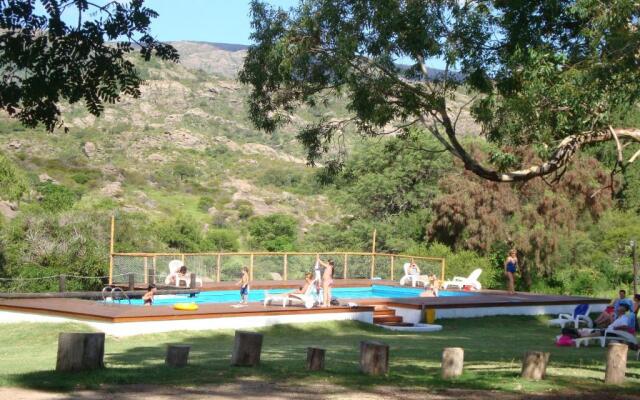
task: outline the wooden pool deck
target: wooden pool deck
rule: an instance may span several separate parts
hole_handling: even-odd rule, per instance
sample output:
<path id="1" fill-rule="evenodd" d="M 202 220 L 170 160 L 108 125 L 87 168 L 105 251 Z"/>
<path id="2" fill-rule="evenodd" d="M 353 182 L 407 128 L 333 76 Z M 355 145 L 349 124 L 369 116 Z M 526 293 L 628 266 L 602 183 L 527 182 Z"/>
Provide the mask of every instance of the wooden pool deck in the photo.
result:
<path id="1" fill-rule="evenodd" d="M 264 306 L 260 303 L 251 303 L 246 306 L 240 307 L 226 303 L 222 304 L 199 304 L 198 311 L 179 311 L 170 306 L 143 307 L 138 305 L 108 303 L 72 298 L 0 298 L 0 311 L 19 312 L 114 323 L 131 322 L 184 320 L 197 319 L 291 315 L 372 312 L 375 306 L 395 307 L 410 310 L 434 309 L 438 310 L 457 309 L 522 307 L 535 306 L 543 307 L 556 306 L 567 306 L 584 303 L 603 306 L 608 303 L 609 299 L 599 299 L 577 296 L 544 295 L 525 293 L 517 293 L 513 295 L 498 291 L 480 291 L 471 296 L 445 297 L 386 298 L 368 299 L 340 299 L 341 306 L 306 309 L 299 305 L 283 306 Z M 252 283 L 252 290 L 296 288 L 302 285 L 302 281 L 257 281 Z M 390 281 L 361 279 L 347 280 L 337 279 L 334 287 L 344 287 L 369 286 L 373 284 L 398 286 L 397 282 Z M 239 288 L 232 283 L 223 282 L 206 285 L 202 290 L 235 290 Z M 356 307 L 345 306 L 348 303 L 356 303 Z"/>

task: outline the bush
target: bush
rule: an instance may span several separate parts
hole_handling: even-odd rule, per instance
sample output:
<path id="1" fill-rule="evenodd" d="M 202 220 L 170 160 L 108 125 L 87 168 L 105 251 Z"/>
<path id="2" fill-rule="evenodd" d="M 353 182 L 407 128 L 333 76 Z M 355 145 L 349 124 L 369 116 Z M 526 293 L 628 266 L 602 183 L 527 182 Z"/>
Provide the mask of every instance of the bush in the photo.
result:
<path id="1" fill-rule="evenodd" d="M 201 244 L 202 251 L 230 251 L 234 252 L 238 251 L 239 247 L 238 234 L 233 231 L 225 229 L 210 229 L 205 236 L 202 245 Z"/>
<path id="2" fill-rule="evenodd" d="M 294 218 L 288 215 L 280 214 L 274 214 L 262 217 L 254 217 L 249 220 L 249 230 L 251 237 L 250 242 L 252 249 L 258 250 L 277 251 L 292 251 L 296 248 L 298 224 Z"/>
<path id="3" fill-rule="evenodd" d="M 239 219 L 244 220 L 248 219 L 249 217 L 253 216 L 254 212 L 253 204 L 250 202 L 246 200 L 239 200 L 234 203 L 234 208 L 238 211 L 238 215 Z"/>
<path id="4" fill-rule="evenodd" d="M 0 154 L 0 187 L 2 187 L 2 191 L 0 193 L 0 197 L 10 201 L 19 200 L 28 189 L 28 185 L 26 180 L 23 175 L 18 172 L 9 159 L 7 159 L 4 155 Z"/>
<path id="5" fill-rule="evenodd" d="M 161 222 L 157 226 L 156 230 L 160 239 L 167 246 L 180 252 L 196 252 L 200 251 L 202 239 L 202 235 L 197 223 L 191 218 L 187 216 L 179 216 L 179 217 Z"/>
<path id="6" fill-rule="evenodd" d="M 79 197 L 74 192 L 62 185 L 51 183 L 53 182 L 45 182 L 38 184 L 37 189 L 41 196 L 40 199 L 40 205 L 44 210 L 55 213 L 65 211 L 71 209 Z"/>

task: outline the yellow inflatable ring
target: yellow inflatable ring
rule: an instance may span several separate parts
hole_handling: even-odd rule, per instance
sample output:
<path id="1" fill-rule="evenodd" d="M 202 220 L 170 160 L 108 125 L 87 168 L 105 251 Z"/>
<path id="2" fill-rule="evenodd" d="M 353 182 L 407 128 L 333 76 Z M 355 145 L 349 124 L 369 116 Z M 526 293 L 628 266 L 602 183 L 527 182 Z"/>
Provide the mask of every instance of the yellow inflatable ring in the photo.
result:
<path id="1" fill-rule="evenodd" d="M 198 305 L 194 303 L 177 303 L 173 305 L 174 310 L 189 311 L 194 311 L 198 310 Z"/>

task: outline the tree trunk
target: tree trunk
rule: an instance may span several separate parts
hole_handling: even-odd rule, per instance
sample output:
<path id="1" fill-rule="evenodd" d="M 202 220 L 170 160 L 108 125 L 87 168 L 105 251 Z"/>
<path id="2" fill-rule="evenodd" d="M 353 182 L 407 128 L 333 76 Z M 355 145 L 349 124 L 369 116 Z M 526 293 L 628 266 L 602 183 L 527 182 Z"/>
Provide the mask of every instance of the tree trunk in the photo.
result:
<path id="1" fill-rule="evenodd" d="M 363 373 L 371 375 L 376 375 L 387 374 L 389 370 L 389 346 L 381 342 L 369 341 L 360 341 L 360 368 Z"/>
<path id="2" fill-rule="evenodd" d="M 191 345 L 168 345 L 166 355 L 165 364 L 172 367 L 185 367 L 188 363 L 188 358 Z"/>
<path id="3" fill-rule="evenodd" d="M 254 366 L 258 365 L 260 361 L 261 349 L 263 339 L 263 335 L 258 333 L 241 331 L 235 331 L 235 339 L 231 361 L 231 365 L 236 366 Z"/>
<path id="4" fill-rule="evenodd" d="M 56 367 L 56 371 L 64 372 L 75 371 L 80 371 L 104 368 L 104 345 L 105 333 L 60 333 L 59 335 Z"/>
<path id="5" fill-rule="evenodd" d="M 626 370 L 628 346 L 622 343 L 611 343 L 608 345 L 607 356 L 607 360 L 605 376 L 605 383 L 616 385 L 624 383 Z"/>
<path id="6" fill-rule="evenodd" d="M 454 348 L 444 348 L 442 355 L 442 362 L 441 366 L 443 379 L 448 379 L 457 377 L 461 375 L 463 371 L 464 355 L 464 349 L 456 347 Z"/>
<path id="7" fill-rule="evenodd" d="M 306 369 L 312 371 L 324 370 L 325 353 L 325 349 L 309 347 L 307 349 L 307 354 Z"/>
<path id="8" fill-rule="evenodd" d="M 525 353 L 523 361 L 521 376 L 526 379 L 536 380 L 540 380 L 545 378 L 546 370 L 550 355 L 550 353 L 546 352 L 531 351 Z"/>

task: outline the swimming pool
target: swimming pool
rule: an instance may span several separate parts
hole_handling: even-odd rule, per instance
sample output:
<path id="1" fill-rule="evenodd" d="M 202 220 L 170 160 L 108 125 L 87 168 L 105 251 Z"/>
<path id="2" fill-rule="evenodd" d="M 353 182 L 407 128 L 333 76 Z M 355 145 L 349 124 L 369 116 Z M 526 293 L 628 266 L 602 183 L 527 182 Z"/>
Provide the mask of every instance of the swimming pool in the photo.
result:
<path id="1" fill-rule="evenodd" d="M 417 297 L 424 290 L 420 288 L 387 286 L 381 285 L 374 285 L 362 287 L 341 287 L 333 288 L 331 296 L 340 299 L 360 299 L 383 298 L 404 298 Z M 192 297 L 188 295 L 159 295 L 154 297 L 154 306 L 163 306 L 172 305 L 176 303 L 193 302 L 200 304 L 209 303 L 236 303 L 240 301 L 239 290 L 221 290 L 219 291 L 210 291 L 202 292 Z M 263 289 L 257 289 L 249 291 L 249 302 L 262 302 L 267 291 Z M 473 296 L 473 293 L 463 292 L 439 291 L 439 297 L 468 296 Z M 293 289 L 269 289 L 268 294 L 275 294 L 291 292 Z M 141 299 L 131 299 L 131 305 L 142 305 L 143 303 Z"/>

